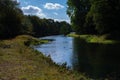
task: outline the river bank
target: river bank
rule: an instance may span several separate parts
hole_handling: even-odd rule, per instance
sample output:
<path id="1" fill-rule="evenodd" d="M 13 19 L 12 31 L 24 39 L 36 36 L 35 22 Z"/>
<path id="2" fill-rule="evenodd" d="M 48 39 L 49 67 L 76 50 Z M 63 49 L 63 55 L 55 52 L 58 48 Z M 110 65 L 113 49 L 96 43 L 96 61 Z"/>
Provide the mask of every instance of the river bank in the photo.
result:
<path id="1" fill-rule="evenodd" d="M 73 33 L 75 34 L 72 33 L 70 34 L 69 34 L 66 36 L 73 37 L 74 37 L 82 39 L 88 43 L 97 43 L 106 44 L 110 44 L 119 43 L 119 41 L 115 40 L 113 40 L 107 39 L 107 35 L 103 35 L 99 36 L 95 35 L 87 35 L 89 34 L 80 35 Z"/>
<path id="2" fill-rule="evenodd" d="M 64 64 L 61 66 L 58 65 L 53 62 L 50 58 L 45 56 L 41 53 L 37 51 L 30 47 L 31 44 L 41 44 L 49 42 L 46 40 L 40 40 L 36 38 L 30 37 L 32 36 L 23 35 L 21 36 L 17 36 L 16 38 L 8 40 L 4 40 L 0 41 L 0 79 L 7 80 L 89 80 L 88 78 L 71 70 L 68 70 L 65 66 Z"/>

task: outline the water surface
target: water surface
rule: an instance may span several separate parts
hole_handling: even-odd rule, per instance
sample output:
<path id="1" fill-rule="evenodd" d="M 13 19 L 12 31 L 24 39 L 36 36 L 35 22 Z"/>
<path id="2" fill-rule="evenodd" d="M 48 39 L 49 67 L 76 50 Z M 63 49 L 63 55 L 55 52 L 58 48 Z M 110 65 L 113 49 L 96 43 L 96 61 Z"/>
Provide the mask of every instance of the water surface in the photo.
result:
<path id="1" fill-rule="evenodd" d="M 53 41 L 48 43 L 49 44 L 44 44 L 37 46 L 37 50 L 41 51 L 42 53 L 48 56 L 49 54 L 51 56 L 52 60 L 58 64 L 61 64 L 66 63 L 68 64 L 66 65 L 71 67 L 72 66 L 71 59 L 71 58 L 73 54 L 73 46 L 72 42 L 73 38 L 71 37 L 67 37 L 60 35 L 58 36 L 51 36 L 40 38 L 43 39 L 53 39 Z"/>
<path id="2" fill-rule="evenodd" d="M 86 74 L 95 79 L 96 78 L 102 78 L 107 77 L 112 79 L 110 80 L 119 80 L 120 74 L 120 44 L 104 44 L 86 43 L 85 41 L 78 38 L 75 38 L 67 37 L 59 35 L 60 36 L 51 36 L 41 38 L 43 39 L 53 39 L 53 41 L 48 43 L 49 44 L 43 44 L 36 47 L 36 49 L 40 51 L 45 55 L 50 55 L 53 61 L 59 64 L 65 63 L 66 61 L 67 65 L 68 66 L 69 66 L 73 69 L 79 72 L 85 73 Z"/>

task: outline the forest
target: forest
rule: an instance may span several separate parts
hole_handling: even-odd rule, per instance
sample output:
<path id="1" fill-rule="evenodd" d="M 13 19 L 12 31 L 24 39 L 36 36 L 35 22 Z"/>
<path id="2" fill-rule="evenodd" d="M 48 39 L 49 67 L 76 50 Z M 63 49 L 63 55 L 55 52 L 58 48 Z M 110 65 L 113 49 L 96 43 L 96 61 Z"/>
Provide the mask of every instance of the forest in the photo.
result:
<path id="1" fill-rule="evenodd" d="M 71 24 L 74 31 L 78 34 L 91 34 L 100 35 L 104 35 L 106 34 L 109 39 L 120 39 L 120 10 L 120 0 L 68 0 L 67 3 L 68 4 L 67 13 L 69 16 L 71 20 Z"/>
<path id="2" fill-rule="evenodd" d="M 11 38 L 15 37 L 15 36 L 24 34 L 31 35 L 35 37 L 39 37 L 43 36 L 54 35 L 63 34 L 65 35 L 71 32 L 71 29 L 70 24 L 64 21 L 60 22 L 59 21 L 55 21 L 51 19 L 40 18 L 36 16 L 32 15 L 24 15 L 22 11 L 19 7 L 19 3 L 15 0 L 0 0 L 0 39 L 4 39 Z"/>
<path id="3" fill-rule="evenodd" d="M 61 22 L 55 21 L 51 19 L 40 18 L 36 16 L 32 15 L 24 15 L 22 11 L 19 7 L 19 3 L 15 0 L 0 0 L 0 38 L 2 39 L 7 38 L 11 38 L 21 34 L 26 34 L 31 35 L 37 37 L 45 36 L 50 35 L 65 34 L 65 35 L 69 33 L 73 30 L 74 31 L 78 34 L 91 34 L 102 35 L 107 34 L 109 39 L 119 39 L 120 33 L 120 22 L 119 24 L 120 18 L 120 0 L 80 0 L 68 0 L 67 3 L 68 6 L 66 11 L 69 16 L 71 21 L 71 25 L 68 23 L 64 21 Z M 72 30 L 71 28 L 72 25 Z"/>

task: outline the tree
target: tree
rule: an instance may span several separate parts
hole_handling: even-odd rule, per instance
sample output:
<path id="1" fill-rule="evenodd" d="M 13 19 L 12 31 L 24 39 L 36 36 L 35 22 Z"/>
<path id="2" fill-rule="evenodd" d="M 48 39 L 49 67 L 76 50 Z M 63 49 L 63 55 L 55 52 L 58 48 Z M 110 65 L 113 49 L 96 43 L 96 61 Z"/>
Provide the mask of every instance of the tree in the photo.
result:
<path id="1" fill-rule="evenodd" d="M 21 10 L 18 8 L 18 3 L 14 0 L 0 0 L 0 29 L 1 27 L 0 33 L 0 37 L 3 38 L 8 38 L 15 37 L 17 35 L 21 34 L 23 30 L 23 25 L 22 25 L 24 17 Z"/>
<path id="2" fill-rule="evenodd" d="M 90 11 L 90 13 L 93 13 L 91 15 L 93 16 L 93 20 L 96 27 L 96 30 L 101 34 L 109 34 L 117 32 L 118 33 L 120 29 L 119 26 L 120 25 L 118 21 L 120 20 L 120 15 L 119 17 L 120 10 L 119 12 L 120 8 L 120 4 L 119 6 L 120 1 L 118 0 L 98 0 L 100 1 L 96 0 L 91 0 L 92 5 Z"/>
<path id="3" fill-rule="evenodd" d="M 117 37 L 117 39 L 120 34 L 120 22 L 119 24 L 120 18 L 120 0 L 68 0 L 67 4 L 68 4 L 67 14 L 68 14 L 71 20 L 72 27 L 74 28 L 75 32 L 79 34 L 83 33 L 92 34 L 108 34 L 112 37 Z"/>
<path id="4" fill-rule="evenodd" d="M 42 36 L 43 34 L 44 36 L 44 28 L 43 23 L 40 19 L 39 17 L 35 16 L 31 16 L 29 15 L 28 17 L 32 25 L 33 32 L 33 36 L 38 37 Z"/>
<path id="5" fill-rule="evenodd" d="M 28 18 L 32 24 L 33 28 L 33 36 L 38 37 L 51 35 L 55 35 L 60 34 L 60 27 L 62 26 L 62 22 L 60 22 L 56 21 L 56 22 L 52 19 L 40 19 L 39 17 L 35 16 L 28 16 Z M 67 24 L 68 25 L 66 22 L 65 25 Z"/>
<path id="6" fill-rule="evenodd" d="M 81 33 L 85 33 L 85 26 L 84 28 L 86 15 L 88 12 L 90 7 L 89 0 L 68 0 L 67 4 L 68 4 L 67 14 L 68 14 L 71 20 L 71 22 L 72 26 L 76 33 L 81 34 Z"/>
<path id="7" fill-rule="evenodd" d="M 33 35 L 33 26 L 29 18 L 27 17 L 29 16 L 24 16 L 24 17 L 22 21 L 22 28 L 21 33 L 24 34 Z"/>
<path id="8" fill-rule="evenodd" d="M 61 25 L 60 32 L 61 34 L 66 35 L 70 33 L 71 31 L 71 27 L 67 22 L 63 21 L 62 23 L 61 21 Z"/>

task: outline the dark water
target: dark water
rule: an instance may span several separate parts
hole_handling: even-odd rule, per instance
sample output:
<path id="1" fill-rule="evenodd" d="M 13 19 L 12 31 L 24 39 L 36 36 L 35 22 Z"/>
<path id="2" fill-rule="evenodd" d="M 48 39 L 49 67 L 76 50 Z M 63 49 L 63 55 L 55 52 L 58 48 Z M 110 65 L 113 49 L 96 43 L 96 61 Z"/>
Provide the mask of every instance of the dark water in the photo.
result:
<path id="1" fill-rule="evenodd" d="M 111 80 L 120 80 L 120 44 L 99 44 L 91 43 L 87 43 L 82 40 L 78 39 L 74 39 L 73 44 L 73 53 L 74 51 L 73 55 L 72 64 L 74 69 L 76 70 L 84 73 L 84 72 L 90 76 L 90 77 L 95 78 L 100 78 L 107 77 Z"/>
<path id="2" fill-rule="evenodd" d="M 42 39 L 53 39 L 55 40 L 47 44 L 42 44 L 44 45 L 37 46 L 37 50 L 41 51 L 42 52 L 46 55 L 50 55 L 53 61 L 60 64 L 67 62 L 67 66 L 69 66 L 73 69 L 79 72 L 80 72 L 84 73 L 92 78 L 102 78 L 107 77 L 111 80 L 119 80 L 120 78 L 120 44 L 103 44 L 87 43 L 80 39 L 68 37 L 60 36 L 48 36 L 50 37 L 45 37 Z"/>

